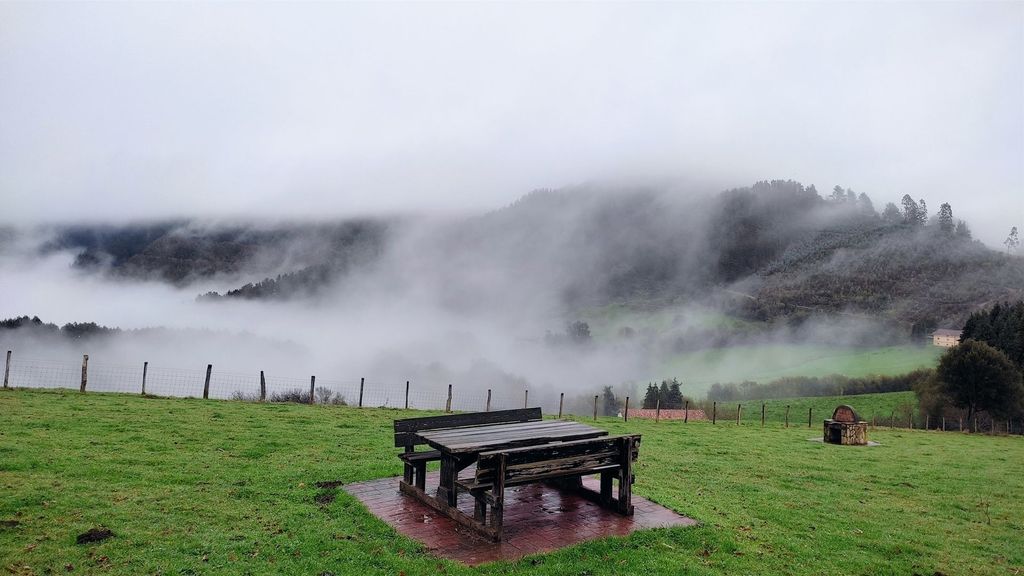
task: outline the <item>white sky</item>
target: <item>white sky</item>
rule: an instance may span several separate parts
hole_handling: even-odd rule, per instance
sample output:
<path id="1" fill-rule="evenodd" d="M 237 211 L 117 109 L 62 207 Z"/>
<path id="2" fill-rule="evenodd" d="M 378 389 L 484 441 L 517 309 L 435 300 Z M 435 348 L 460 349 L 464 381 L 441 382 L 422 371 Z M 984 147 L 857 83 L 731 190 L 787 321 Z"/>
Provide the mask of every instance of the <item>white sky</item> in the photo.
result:
<path id="1" fill-rule="evenodd" d="M 386 211 L 490 209 L 506 204 L 531 189 L 591 181 L 677 178 L 723 188 L 747 185 L 758 179 L 793 178 L 827 192 L 836 183 L 871 195 L 878 207 L 907 193 L 926 199 L 933 214 L 944 200 L 989 244 L 999 244 L 1012 224 L 1024 226 L 1024 2 L 916 3 L 435 4 L 273 3 L 22 3 L 0 2 L 0 222 L 33 222 L 82 218 L 116 220 L 179 215 L 327 216 Z"/>

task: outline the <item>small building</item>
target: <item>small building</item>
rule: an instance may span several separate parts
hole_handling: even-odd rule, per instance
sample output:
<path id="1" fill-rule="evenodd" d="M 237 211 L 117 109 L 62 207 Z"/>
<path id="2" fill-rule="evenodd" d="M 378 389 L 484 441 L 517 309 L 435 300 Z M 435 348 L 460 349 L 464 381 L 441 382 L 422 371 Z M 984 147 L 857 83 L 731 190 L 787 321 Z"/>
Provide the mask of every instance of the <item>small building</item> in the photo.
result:
<path id="1" fill-rule="evenodd" d="M 934 346 L 949 348 L 956 346 L 959 342 L 962 334 L 962 330 L 938 329 L 932 333 L 933 343 Z"/>
<path id="2" fill-rule="evenodd" d="M 832 418 L 824 421 L 824 432 L 823 439 L 825 443 L 845 445 L 867 445 L 867 422 L 861 419 L 851 406 L 845 405 L 840 405 L 834 411 Z"/>
<path id="3" fill-rule="evenodd" d="M 653 409 L 640 409 L 630 408 L 628 411 L 628 418 L 652 419 L 671 420 L 703 421 L 708 420 L 703 410 L 697 409 L 660 409 L 660 411 Z"/>

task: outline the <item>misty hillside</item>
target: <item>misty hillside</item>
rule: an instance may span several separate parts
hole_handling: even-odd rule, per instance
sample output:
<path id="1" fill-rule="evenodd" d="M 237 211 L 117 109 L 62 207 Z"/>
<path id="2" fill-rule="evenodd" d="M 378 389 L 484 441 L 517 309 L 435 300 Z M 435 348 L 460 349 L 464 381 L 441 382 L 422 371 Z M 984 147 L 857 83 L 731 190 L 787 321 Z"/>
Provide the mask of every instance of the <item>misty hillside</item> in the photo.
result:
<path id="1" fill-rule="evenodd" d="M 532 192 L 506 208 L 476 217 L 442 222 L 406 221 L 401 223 L 365 220 L 313 225 L 219 226 L 177 222 L 146 226 L 61 229 L 46 248 L 77 250 L 76 266 L 122 277 L 166 280 L 178 284 L 216 275 L 243 277 L 237 288 L 205 298 L 285 298 L 310 296 L 344 277 L 357 278 L 368 268 L 393 269 L 394 282 L 437 283 L 445 304 L 467 308 L 517 304 L 547 297 L 570 310 L 584 310 L 615 303 L 648 308 L 694 302 L 724 304 L 729 315 L 757 321 L 796 320 L 819 314 L 844 314 L 879 319 L 898 325 L 904 333 L 924 333 L 937 326 L 959 326 L 970 312 L 993 301 L 1024 297 L 1024 263 L 972 240 L 966 223 L 954 224 L 951 207 L 943 206 L 940 216 L 929 219 L 924 202 L 905 198 L 902 209 L 890 204 L 880 215 L 866 195 L 836 187 L 828 197 L 793 181 L 773 181 L 705 196 L 684 196 L 660 189 L 613 190 L 584 188 Z"/>

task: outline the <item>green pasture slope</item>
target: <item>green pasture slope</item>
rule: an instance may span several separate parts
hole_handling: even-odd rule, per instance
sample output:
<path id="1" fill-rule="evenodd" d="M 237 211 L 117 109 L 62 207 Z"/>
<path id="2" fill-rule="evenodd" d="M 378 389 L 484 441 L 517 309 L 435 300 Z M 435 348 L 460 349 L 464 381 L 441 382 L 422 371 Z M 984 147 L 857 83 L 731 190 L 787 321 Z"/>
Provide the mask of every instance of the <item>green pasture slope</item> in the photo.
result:
<path id="1" fill-rule="evenodd" d="M 659 379 L 676 377 L 682 382 L 684 393 L 693 396 L 703 396 L 711 384 L 748 381 L 765 382 L 785 376 L 823 376 L 838 374 L 850 377 L 860 377 L 874 375 L 897 375 L 921 368 L 934 367 L 944 349 L 932 346 L 907 345 L 872 348 L 842 348 L 825 346 L 790 344 L 743 346 L 703 350 L 674 356 L 662 364 L 655 377 Z"/>
<path id="2" fill-rule="evenodd" d="M 15 390 L 0 393 L 0 573 L 23 574 L 222 574 L 408 574 L 546 574 L 553 575 L 674 574 L 947 574 L 1018 574 L 1024 567 L 1024 439 L 922 431 L 872 432 L 879 448 L 839 447 L 807 441 L 818 433 L 795 427 L 598 420 L 609 431 L 643 433 L 635 492 L 701 521 L 698 527 L 653 530 L 589 543 L 516 562 L 470 568 L 435 558 L 367 513 L 359 503 L 339 490 L 330 504 L 317 505 L 317 480 L 357 481 L 400 474 L 392 442 L 392 419 L 411 414 L 395 410 L 151 398 L 71 392 Z M 116 536 L 100 543 L 76 545 L 75 536 L 95 526 L 107 526 Z"/>
<path id="3" fill-rule="evenodd" d="M 917 398 L 913 391 L 839 396 L 806 397 L 759 400 L 726 401 L 718 402 L 717 413 L 720 420 L 735 421 L 736 412 L 739 407 L 742 422 L 759 424 L 761 416 L 761 404 L 765 404 L 765 422 L 781 423 L 785 421 L 786 406 L 790 406 L 789 417 L 791 425 L 806 427 L 810 409 L 813 427 L 817 429 L 825 418 L 829 418 L 837 405 L 846 404 L 852 406 L 862 418 L 870 422 L 874 418 L 879 426 L 888 425 L 891 417 L 895 415 L 897 426 L 907 427 L 909 414 L 913 414 L 915 425 L 923 427 L 924 423 L 919 419 Z"/>

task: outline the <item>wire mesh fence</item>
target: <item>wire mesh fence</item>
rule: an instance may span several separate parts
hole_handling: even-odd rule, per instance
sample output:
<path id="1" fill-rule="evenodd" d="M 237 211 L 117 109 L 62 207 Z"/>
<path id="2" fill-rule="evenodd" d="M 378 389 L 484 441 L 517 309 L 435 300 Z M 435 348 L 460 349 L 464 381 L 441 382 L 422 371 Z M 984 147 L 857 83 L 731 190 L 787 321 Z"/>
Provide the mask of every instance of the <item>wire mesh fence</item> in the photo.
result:
<path id="1" fill-rule="evenodd" d="M 82 391 L 144 394 L 156 396 L 251 401 L 292 402 L 406 409 L 460 411 L 501 410 L 541 405 L 545 413 L 563 415 L 565 394 L 523 390 L 471 388 L 455 389 L 450 385 L 445 389 L 419 387 L 409 381 L 394 381 L 283 376 L 257 371 L 247 373 L 218 370 L 209 364 L 205 370 L 150 365 L 146 362 L 131 366 L 91 360 L 86 355 L 80 360 L 27 357 L 8 352 L 4 368 L 3 387 L 73 389 Z M 683 410 L 640 409 L 634 403 L 627 412 L 620 407 L 609 412 L 604 400 L 594 398 L 592 414 L 617 414 L 626 418 L 680 419 L 743 426 L 767 425 L 817 428 L 832 414 L 815 407 L 791 406 L 782 402 L 762 403 L 688 402 Z M 986 413 L 967 417 L 962 411 L 948 410 L 941 416 L 922 415 L 909 408 L 883 414 L 861 414 L 870 427 L 877 429 L 917 429 L 1016 434 L 1024 434 L 1024 419 L 995 419 Z M 591 415 L 590 402 L 581 403 L 574 399 L 564 414 Z"/>

